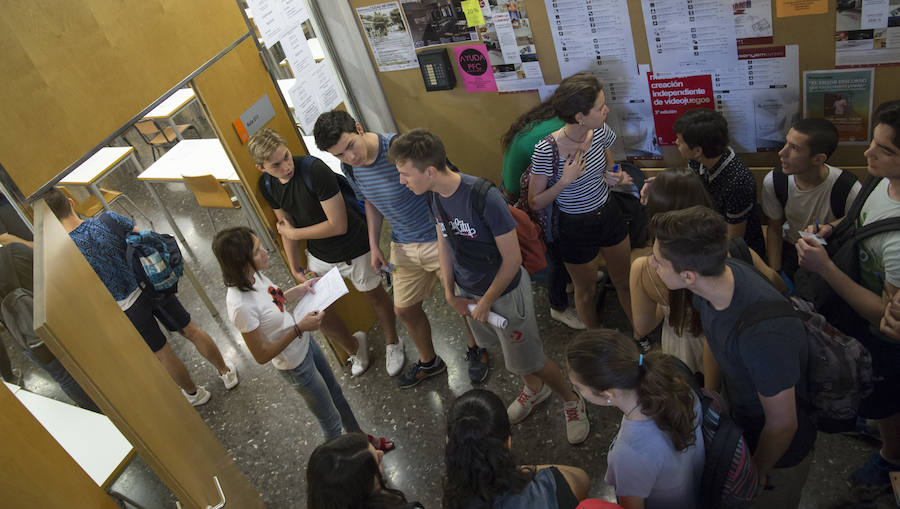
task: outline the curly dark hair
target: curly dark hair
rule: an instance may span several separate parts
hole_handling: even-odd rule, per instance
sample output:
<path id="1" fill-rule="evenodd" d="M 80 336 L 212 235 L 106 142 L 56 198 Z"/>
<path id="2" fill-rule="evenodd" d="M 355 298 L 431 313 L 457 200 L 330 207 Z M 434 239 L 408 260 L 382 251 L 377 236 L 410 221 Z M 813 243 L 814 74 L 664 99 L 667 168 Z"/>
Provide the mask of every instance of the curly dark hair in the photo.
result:
<path id="1" fill-rule="evenodd" d="M 610 389 L 628 389 L 636 391 L 641 411 L 654 420 L 658 427 L 669 435 L 677 451 L 682 451 L 696 442 L 695 429 L 694 393 L 674 358 L 669 355 L 656 352 L 645 354 L 640 362 L 640 353 L 634 341 L 617 331 L 609 329 L 596 329 L 580 333 L 566 348 L 566 357 L 569 370 L 574 379 L 598 393 Z"/>
<path id="2" fill-rule="evenodd" d="M 716 110 L 703 108 L 699 108 L 685 112 L 677 118 L 673 125 L 673 130 L 676 134 L 680 134 L 689 148 L 701 147 L 704 157 L 711 158 L 722 155 L 728 146 L 729 136 L 727 121 L 723 115 Z"/>
<path id="3" fill-rule="evenodd" d="M 473 389 L 459 397 L 454 403 L 448 417 L 448 438 L 445 451 L 446 473 L 443 494 L 443 508 L 448 509 L 483 509 L 492 508 L 494 499 L 507 494 L 520 492 L 534 477 L 534 470 L 518 468 L 507 445 L 510 434 L 510 424 L 506 408 L 497 395 L 485 389 Z"/>
<path id="4" fill-rule="evenodd" d="M 313 133 L 316 146 L 319 150 L 326 151 L 337 144 L 341 137 L 345 133 L 356 133 L 356 121 L 348 112 L 341 110 L 334 110 L 328 112 L 322 113 L 317 119 L 314 126 Z"/>

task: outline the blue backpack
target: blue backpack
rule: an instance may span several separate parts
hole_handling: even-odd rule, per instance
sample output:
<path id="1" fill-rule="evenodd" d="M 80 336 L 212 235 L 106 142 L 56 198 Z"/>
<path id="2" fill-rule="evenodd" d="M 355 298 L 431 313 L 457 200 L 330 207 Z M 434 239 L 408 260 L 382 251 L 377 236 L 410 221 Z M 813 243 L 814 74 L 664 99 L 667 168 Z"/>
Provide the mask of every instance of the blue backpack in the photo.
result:
<path id="1" fill-rule="evenodd" d="M 153 299 L 159 299 L 176 293 L 178 280 L 184 273 L 184 259 L 176 240 L 173 236 L 148 230 L 142 230 L 137 232 L 125 231 L 109 214 L 104 214 L 100 218 L 107 226 L 123 235 L 126 245 L 125 261 L 133 270 L 139 286 L 143 292 L 147 292 Z"/>

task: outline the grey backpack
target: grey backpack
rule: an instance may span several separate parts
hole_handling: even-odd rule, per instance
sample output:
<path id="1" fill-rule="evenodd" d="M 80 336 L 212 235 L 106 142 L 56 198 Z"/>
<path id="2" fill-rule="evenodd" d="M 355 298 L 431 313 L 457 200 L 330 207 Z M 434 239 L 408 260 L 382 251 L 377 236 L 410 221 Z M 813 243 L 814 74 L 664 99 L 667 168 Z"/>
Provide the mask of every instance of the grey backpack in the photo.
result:
<path id="1" fill-rule="evenodd" d="M 24 288 L 18 288 L 8 293 L 0 303 L 0 315 L 4 324 L 14 340 L 23 350 L 30 351 L 43 363 L 47 363 L 53 360 L 47 356 L 52 355 L 44 345 L 43 341 L 34 330 L 33 323 L 33 295 L 31 291 Z"/>

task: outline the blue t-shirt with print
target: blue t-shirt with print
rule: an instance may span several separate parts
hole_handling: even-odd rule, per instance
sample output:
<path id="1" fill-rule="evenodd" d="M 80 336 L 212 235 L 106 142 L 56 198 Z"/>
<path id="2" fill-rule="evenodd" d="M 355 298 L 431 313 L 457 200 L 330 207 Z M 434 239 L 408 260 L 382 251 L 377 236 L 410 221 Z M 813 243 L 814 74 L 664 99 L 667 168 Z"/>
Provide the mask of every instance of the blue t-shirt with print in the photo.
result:
<path id="1" fill-rule="evenodd" d="M 138 283 L 132 269 L 127 265 L 125 257 L 126 244 L 122 232 L 115 231 L 105 224 L 102 220 L 90 218 L 85 220 L 69 234 L 72 239 L 101 280 L 106 286 L 116 301 L 123 300 L 136 290 Z M 114 212 L 104 212 L 109 216 L 126 231 L 132 231 L 136 223 L 130 219 Z"/>
<path id="2" fill-rule="evenodd" d="M 431 208 L 432 217 L 446 239 L 448 234 L 444 222 L 448 224 L 451 230 L 450 234 L 461 238 L 461 242 L 472 242 L 497 245 L 494 238 L 515 230 L 516 223 L 508 209 L 507 203 L 496 187 L 491 187 L 486 196 L 483 214 L 484 223 L 473 205 L 473 187 L 478 178 L 460 172 L 461 181 L 455 192 L 450 196 L 445 198 L 436 193 L 433 195 L 448 217 L 441 217 L 439 209 L 432 203 Z M 502 263 L 499 257 L 493 262 L 489 263 L 480 262 L 475 265 L 468 256 L 472 250 L 461 248 L 459 252 L 454 248 L 454 243 L 450 241 L 455 281 L 461 288 L 476 295 L 484 295 L 490 286 Z M 519 280 L 519 273 L 504 291 L 504 294 L 517 287 Z"/>
<path id="3" fill-rule="evenodd" d="M 428 204 L 424 196 L 417 195 L 400 183 L 397 167 L 387 159 L 387 154 L 393 134 L 377 134 L 379 141 L 378 155 L 372 165 L 353 167 L 353 178 L 349 178 L 359 199 L 369 201 L 391 224 L 393 242 L 402 244 L 436 241 L 436 232 L 428 214 Z"/>

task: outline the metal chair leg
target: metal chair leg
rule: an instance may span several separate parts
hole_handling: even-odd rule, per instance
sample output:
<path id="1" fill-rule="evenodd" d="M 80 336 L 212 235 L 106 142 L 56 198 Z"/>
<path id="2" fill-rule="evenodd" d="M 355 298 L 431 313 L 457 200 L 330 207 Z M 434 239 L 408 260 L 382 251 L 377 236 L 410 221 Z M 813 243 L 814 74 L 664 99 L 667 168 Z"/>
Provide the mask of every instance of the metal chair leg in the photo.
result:
<path id="1" fill-rule="evenodd" d="M 212 216 L 211 211 L 208 207 L 204 207 L 207 212 L 208 216 L 209 216 L 210 222 L 213 228 L 215 233 L 218 233 Z"/>
<path id="2" fill-rule="evenodd" d="M 110 490 L 108 493 L 110 496 L 112 498 L 121 506 L 126 503 L 136 508 L 141 509 L 148 509 L 140 504 L 121 493 L 115 490 Z"/>
<path id="3" fill-rule="evenodd" d="M 119 197 L 126 200 L 134 210 L 146 220 L 150 225 L 150 229 L 153 230 L 154 228 L 152 222 L 147 215 L 143 213 L 141 209 L 136 205 L 130 197 L 123 193 Z"/>

